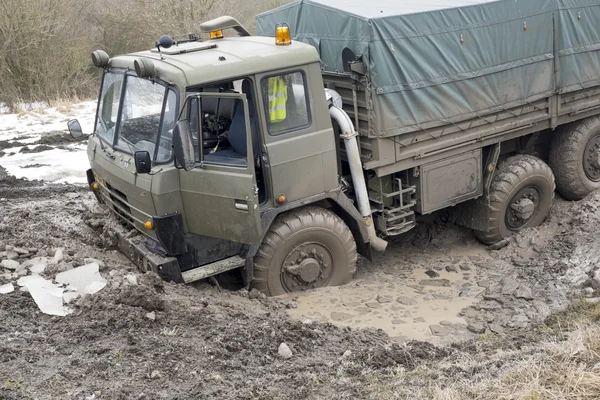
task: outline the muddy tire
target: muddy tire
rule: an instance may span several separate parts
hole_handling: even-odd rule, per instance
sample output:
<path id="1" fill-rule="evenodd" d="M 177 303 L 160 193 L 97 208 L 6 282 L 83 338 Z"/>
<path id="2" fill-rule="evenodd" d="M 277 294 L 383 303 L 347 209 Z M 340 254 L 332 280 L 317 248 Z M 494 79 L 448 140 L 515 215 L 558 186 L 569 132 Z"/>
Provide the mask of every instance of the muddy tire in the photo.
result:
<path id="1" fill-rule="evenodd" d="M 488 231 L 482 231 L 474 230 L 476 237 L 485 244 L 493 244 L 507 237 L 522 229 L 541 225 L 547 216 L 553 202 L 555 186 L 553 173 L 549 166 L 541 160 L 533 156 L 527 155 L 518 155 L 508 159 L 500 165 L 493 178 L 488 195 L 489 205 Z"/>
<path id="2" fill-rule="evenodd" d="M 356 271 L 357 255 L 355 241 L 349 228 L 338 216 L 328 210 L 316 207 L 307 207 L 288 212 L 277 217 L 266 234 L 254 260 L 254 279 L 250 286 L 272 296 L 323 286 L 338 286 L 350 282 Z"/>
<path id="3" fill-rule="evenodd" d="M 561 130 L 555 133 L 550 152 L 549 163 L 556 177 L 556 183 L 559 193 L 568 200 L 580 200 L 592 192 L 600 188 L 600 117 L 592 117 L 566 126 Z"/>

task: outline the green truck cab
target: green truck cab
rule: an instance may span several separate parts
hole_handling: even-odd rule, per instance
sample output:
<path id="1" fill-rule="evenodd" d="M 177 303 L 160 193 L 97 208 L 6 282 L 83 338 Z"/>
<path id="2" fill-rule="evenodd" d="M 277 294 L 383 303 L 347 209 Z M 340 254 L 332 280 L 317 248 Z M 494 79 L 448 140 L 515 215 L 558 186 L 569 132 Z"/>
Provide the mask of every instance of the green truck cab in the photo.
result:
<path id="1" fill-rule="evenodd" d="M 110 58 L 101 52 L 94 53 L 95 64 L 104 69 L 94 133 L 90 138 L 87 151 L 91 166 L 87 177 L 99 200 L 109 206 L 124 223 L 134 226 L 145 238 L 124 246 L 124 251 L 145 268 L 154 270 L 166 278 L 180 282 L 194 281 L 229 269 L 244 267 L 246 280 L 257 282 L 254 258 L 277 217 L 290 210 L 305 210 L 304 218 L 325 218 L 329 221 L 317 221 L 316 231 L 340 227 L 351 232 L 340 249 L 349 253 L 347 264 L 356 262 L 355 237 L 359 239 L 361 251 L 369 258 L 368 236 L 362 217 L 342 190 L 338 177 L 338 152 L 324 92 L 318 54 L 313 47 L 300 42 L 277 46 L 272 38 L 248 36 L 234 19 L 223 18 L 202 28 L 209 33 L 234 26 L 244 35 L 200 41 L 195 39 L 159 44 L 157 49 Z M 354 266 L 342 276 L 333 275 L 335 251 L 315 243 L 316 248 L 299 249 L 297 257 L 287 263 L 296 267 L 285 285 L 264 288 L 268 293 L 277 294 L 295 288 L 345 283 L 351 278 Z M 270 118 L 268 85 L 274 79 L 280 79 L 288 88 L 286 117 L 279 122 Z M 178 133 L 184 120 L 193 146 L 191 167 L 176 166 L 173 148 L 174 131 Z M 306 205 L 319 205 L 337 212 L 320 215 Z"/>
<path id="2" fill-rule="evenodd" d="M 109 58 L 103 51 L 93 52 L 94 65 L 104 70 L 94 132 L 88 143 L 88 181 L 98 200 L 111 209 L 123 225 L 142 234 L 133 237 L 127 229 L 116 229 L 120 247 L 137 265 L 176 282 L 191 282 L 240 267 L 246 284 L 272 295 L 349 282 L 355 273 L 358 253 L 370 260 L 372 250 L 385 251 L 386 238 L 402 234 L 416 226 L 418 216 L 451 207 L 454 222 L 470 227 L 481 241 L 490 245 L 544 221 L 553 202 L 555 186 L 567 199 L 579 199 L 600 186 L 600 71 L 587 69 L 589 56 L 599 58 L 591 43 L 592 22 L 574 18 L 579 0 L 566 9 L 553 1 L 487 1 L 480 4 L 432 10 L 416 4 L 412 13 L 399 6 L 385 8 L 390 15 L 379 17 L 380 0 L 367 7 L 333 0 L 300 0 L 257 17 L 260 36 L 252 36 L 232 17 L 222 17 L 199 25 L 205 41 L 195 36 L 177 41 L 164 35 L 152 50 Z M 497 42 L 508 36 L 522 47 L 504 46 L 484 51 L 483 44 Z M 586 70 L 586 85 L 572 85 L 573 75 Z M 82 136 L 78 121 L 68 122 L 73 136 Z M 567 52 L 563 34 L 580 50 Z M 223 36 L 224 30 L 234 30 L 239 36 Z M 544 27 L 532 31 L 527 26 Z"/>

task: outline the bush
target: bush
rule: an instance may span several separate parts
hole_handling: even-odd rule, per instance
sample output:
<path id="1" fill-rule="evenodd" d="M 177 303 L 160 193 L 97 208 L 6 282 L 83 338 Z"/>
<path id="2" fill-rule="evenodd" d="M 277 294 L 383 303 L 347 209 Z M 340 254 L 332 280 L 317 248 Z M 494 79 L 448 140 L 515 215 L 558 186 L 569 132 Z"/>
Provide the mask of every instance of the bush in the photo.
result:
<path id="1" fill-rule="evenodd" d="M 198 26 L 203 21 L 222 15 L 232 15 L 253 32 L 255 26 L 254 15 L 288 2 L 287 0 L 261 0 L 240 2 L 235 0 L 1 0 L 0 5 L 0 100 L 11 108 L 20 102 L 50 102 L 95 97 L 98 83 L 98 71 L 91 65 L 90 52 L 96 49 L 104 49 L 110 56 L 151 48 L 156 40 L 163 34 L 179 35 L 199 32 Z"/>

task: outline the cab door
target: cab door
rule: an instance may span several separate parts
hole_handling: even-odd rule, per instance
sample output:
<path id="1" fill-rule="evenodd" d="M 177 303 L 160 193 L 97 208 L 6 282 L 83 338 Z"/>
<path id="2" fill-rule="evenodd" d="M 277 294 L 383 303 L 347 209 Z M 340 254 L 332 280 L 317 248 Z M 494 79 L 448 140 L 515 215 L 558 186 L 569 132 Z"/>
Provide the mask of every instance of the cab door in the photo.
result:
<path id="1" fill-rule="evenodd" d="M 196 133 L 193 143 L 198 146 L 196 164 L 195 168 L 190 171 L 180 170 L 180 184 L 187 225 L 190 233 L 202 235 L 248 244 L 259 244 L 262 236 L 258 199 L 258 193 L 250 123 L 248 101 L 246 95 L 237 93 L 199 93 L 188 97 L 186 112 Z M 214 129 L 215 121 L 218 127 L 230 123 L 230 128 L 226 135 L 220 132 L 219 147 L 214 147 L 211 141 L 210 148 L 204 149 L 203 131 Z M 227 145 L 226 136 L 237 146 Z M 245 136 L 246 154 L 242 153 Z M 190 117 L 196 111 L 199 118 Z"/>

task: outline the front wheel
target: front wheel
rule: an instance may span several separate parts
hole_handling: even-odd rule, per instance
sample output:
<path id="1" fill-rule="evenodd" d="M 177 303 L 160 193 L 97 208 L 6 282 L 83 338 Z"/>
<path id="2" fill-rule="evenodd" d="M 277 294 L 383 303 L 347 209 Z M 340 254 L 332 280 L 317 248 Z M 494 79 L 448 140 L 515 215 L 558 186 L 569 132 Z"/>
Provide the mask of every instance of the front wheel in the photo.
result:
<path id="1" fill-rule="evenodd" d="M 518 155 L 509 158 L 501 164 L 493 178 L 487 198 L 489 202 L 489 217 L 487 221 L 487 231 L 474 230 L 476 237 L 485 244 L 493 244 L 523 229 L 541 225 L 547 216 L 551 207 L 554 196 L 555 185 L 554 176 L 549 166 L 541 160 L 533 156 L 527 155 Z"/>
<path id="2" fill-rule="evenodd" d="M 267 233 L 254 259 L 254 279 L 250 286 L 272 296 L 324 286 L 337 286 L 349 283 L 356 271 L 357 256 L 356 245 L 350 229 L 339 217 L 329 210 L 316 207 L 307 207 L 288 212 L 277 217 Z"/>

